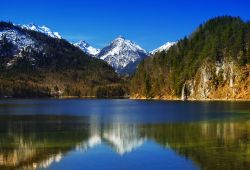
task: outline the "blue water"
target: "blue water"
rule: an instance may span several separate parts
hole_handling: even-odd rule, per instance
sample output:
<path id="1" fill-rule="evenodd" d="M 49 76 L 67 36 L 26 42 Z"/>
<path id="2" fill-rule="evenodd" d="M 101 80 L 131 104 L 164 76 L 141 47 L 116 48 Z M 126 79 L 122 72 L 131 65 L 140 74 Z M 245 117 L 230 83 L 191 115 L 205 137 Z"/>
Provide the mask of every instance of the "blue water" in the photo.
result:
<path id="1" fill-rule="evenodd" d="M 126 100 L 80 100 L 75 99 L 67 100 L 46 99 L 40 100 L 8 100 L 0 100 L 0 169 L 18 169 L 83 170 L 137 170 L 194 169 L 250 169 L 250 102 L 206 102 L 156 101 Z"/>
<path id="2" fill-rule="evenodd" d="M 102 121 L 109 121 L 113 122 L 115 117 L 122 117 L 122 121 L 133 122 L 150 123 L 171 122 L 184 122 L 208 120 L 223 119 L 231 118 L 237 116 L 234 114 L 243 111 L 249 110 L 249 102 L 190 102 L 174 101 L 170 102 L 164 101 L 153 101 L 131 100 L 73 100 L 56 100 L 53 99 L 49 100 L 0 100 L 0 114 L 17 115 L 59 115 L 82 116 L 98 116 L 102 118 Z"/>
<path id="3" fill-rule="evenodd" d="M 53 163 L 49 168 L 55 170 L 70 169 L 78 170 L 87 169 L 110 170 L 135 170 L 139 169 L 152 170 L 180 169 L 187 170 L 198 169 L 192 162 L 184 157 L 178 156 L 175 152 L 170 149 L 164 149 L 153 142 L 150 141 L 145 143 L 145 144 L 136 150 L 132 153 L 123 155 L 117 155 L 117 153 L 107 146 L 103 144 L 97 146 L 86 152 L 80 152 L 74 151 L 64 158 L 62 160 L 60 163 Z M 76 165 L 72 169 L 72 161 Z"/>

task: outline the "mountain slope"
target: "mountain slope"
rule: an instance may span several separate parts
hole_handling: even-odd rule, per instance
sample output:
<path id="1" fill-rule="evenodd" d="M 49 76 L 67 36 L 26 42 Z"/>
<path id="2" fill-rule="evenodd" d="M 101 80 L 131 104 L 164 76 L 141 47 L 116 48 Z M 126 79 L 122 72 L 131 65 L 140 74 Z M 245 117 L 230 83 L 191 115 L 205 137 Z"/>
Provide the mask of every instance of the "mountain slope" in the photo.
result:
<path id="1" fill-rule="evenodd" d="M 100 51 L 100 49 L 97 49 L 91 46 L 85 41 L 82 40 L 80 41 L 79 42 L 74 44 L 77 48 L 78 47 L 84 52 L 89 55 L 93 56 L 97 55 Z"/>
<path id="2" fill-rule="evenodd" d="M 59 95 L 70 96 L 96 96 L 99 87 L 108 86 L 119 83 L 119 79 L 117 75 L 109 65 L 98 59 L 90 57 L 85 54 L 78 48 L 64 40 L 51 37 L 39 32 L 25 29 L 7 22 L 0 22 L 0 96 L 26 97 Z"/>
<path id="3" fill-rule="evenodd" d="M 39 32 L 47 35 L 53 38 L 55 38 L 62 39 L 61 35 L 57 32 L 52 32 L 51 29 L 45 26 L 40 26 L 33 24 L 29 24 L 25 25 L 20 25 L 21 28 L 25 29 Z"/>
<path id="4" fill-rule="evenodd" d="M 165 52 L 169 50 L 170 48 L 171 47 L 177 43 L 175 42 L 167 42 L 167 43 L 156 49 L 150 52 L 150 54 L 154 54 L 153 55 L 157 53 L 157 52 L 161 52 L 165 51 Z"/>
<path id="5" fill-rule="evenodd" d="M 96 57 L 101 59 L 105 61 L 109 64 L 120 74 L 130 74 L 134 73 L 139 62 L 148 56 L 147 52 L 138 45 L 133 42 L 122 37 L 118 37 L 107 46 L 103 48 L 100 52 Z"/>
<path id="6" fill-rule="evenodd" d="M 225 16 L 212 19 L 202 25 L 191 35 L 182 39 L 175 45 L 170 48 L 167 53 L 156 53 L 154 57 L 148 59 L 141 63 L 136 73 L 131 82 L 131 96 L 137 98 L 154 98 L 177 99 L 246 99 L 250 99 L 250 28 L 250 24 L 243 21 L 239 18 Z"/>

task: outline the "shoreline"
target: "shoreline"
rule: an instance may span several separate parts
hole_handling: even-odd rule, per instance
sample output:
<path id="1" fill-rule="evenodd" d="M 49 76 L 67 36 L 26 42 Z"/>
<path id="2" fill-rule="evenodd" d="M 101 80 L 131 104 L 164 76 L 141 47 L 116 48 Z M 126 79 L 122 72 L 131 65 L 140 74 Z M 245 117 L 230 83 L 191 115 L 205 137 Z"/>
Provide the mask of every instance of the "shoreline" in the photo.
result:
<path id="1" fill-rule="evenodd" d="M 17 97 L 6 97 L 0 98 L 0 100 L 9 99 L 24 99 L 22 100 L 31 99 L 57 99 L 61 100 L 68 99 L 101 99 L 105 100 L 114 99 L 120 99 L 137 100 L 145 100 L 145 101 L 149 100 L 153 100 L 158 101 L 156 100 L 163 101 L 181 101 L 186 102 L 184 101 L 190 102 L 188 101 L 192 102 L 199 101 L 203 102 L 222 101 L 242 101 L 242 102 L 246 101 L 250 101 L 250 99 L 194 99 L 182 100 L 178 98 L 170 98 L 172 99 L 164 98 L 153 98 L 137 97 L 121 96 L 109 97 L 105 97 L 87 96 L 80 96 L 82 97 L 76 96 L 55 96 L 53 97 Z"/>
<path id="2" fill-rule="evenodd" d="M 176 98 L 171 99 L 161 98 L 134 98 L 132 97 L 128 99 L 133 100 L 153 100 L 168 101 L 184 101 L 182 102 L 189 101 L 205 101 L 203 102 L 210 101 L 250 101 L 250 99 L 190 99 L 184 100 Z"/>

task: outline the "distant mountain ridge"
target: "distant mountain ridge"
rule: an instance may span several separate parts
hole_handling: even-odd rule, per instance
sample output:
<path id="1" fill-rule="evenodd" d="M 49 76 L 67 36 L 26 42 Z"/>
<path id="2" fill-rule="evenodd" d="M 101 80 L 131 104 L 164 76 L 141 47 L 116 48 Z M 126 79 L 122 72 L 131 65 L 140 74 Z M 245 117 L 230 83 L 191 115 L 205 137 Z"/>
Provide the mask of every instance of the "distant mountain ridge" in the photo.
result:
<path id="1" fill-rule="evenodd" d="M 105 61 L 115 69 L 119 74 L 124 75 L 130 75 L 134 73 L 139 63 L 144 59 L 150 56 L 150 54 L 154 55 L 155 53 L 165 51 L 166 53 L 169 49 L 169 48 L 176 44 L 176 42 L 168 42 L 162 46 L 150 52 L 148 52 L 138 45 L 132 41 L 128 40 L 121 36 L 120 36 L 115 39 L 108 45 L 102 49 L 97 49 L 91 46 L 85 41 L 81 40 L 80 42 L 73 44 L 81 49 L 86 53 L 94 57 L 101 59 Z"/>
<path id="2" fill-rule="evenodd" d="M 126 40 L 124 37 L 120 36 L 114 40 L 108 45 L 102 49 L 97 49 L 92 46 L 87 42 L 83 40 L 81 40 L 77 43 L 73 43 L 73 45 L 79 48 L 85 53 L 90 56 L 98 58 L 103 60 L 113 67 L 116 71 L 116 72 L 120 74 L 125 75 L 125 74 L 130 75 L 134 73 L 140 61 L 157 52 L 167 51 L 169 48 L 175 44 L 175 42 L 168 42 L 162 46 L 156 49 L 151 52 L 148 52 L 135 43 L 129 40 Z M 40 26 L 33 24 L 28 24 L 26 25 L 18 25 L 20 26 L 24 29 L 30 30 L 42 33 L 47 35 L 53 38 L 62 39 L 62 36 L 57 32 L 50 31 L 52 30 L 46 26 Z"/>
<path id="3" fill-rule="evenodd" d="M 83 40 L 80 40 L 78 43 L 74 43 L 74 45 L 78 47 L 84 52 L 92 56 L 93 56 L 97 55 L 100 51 L 100 49 L 95 48 L 91 46 L 90 45 L 90 44 Z"/>
<path id="4" fill-rule="evenodd" d="M 0 22 L 0 97 L 8 96 L 15 97 L 32 97 L 65 96 L 106 96 L 111 95 L 106 93 L 106 85 L 108 89 L 119 88 L 119 94 L 121 94 L 123 90 L 119 86 L 119 77 L 109 65 L 103 61 L 93 57 L 90 57 L 84 53 L 79 49 L 64 39 L 54 38 L 44 33 L 28 29 L 5 22 Z"/>
<path id="5" fill-rule="evenodd" d="M 168 42 L 158 48 L 150 52 L 150 54 L 153 54 L 154 56 L 155 53 L 165 51 L 165 52 L 169 50 L 169 48 L 170 48 L 174 45 L 178 43 L 176 42 Z"/>
<path id="6" fill-rule="evenodd" d="M 128 40 L 121 36 L 120 36 L 114 40 L 108 45 L 102 49 L 98 55 L 96 55 L 96 57 L 105 61 L 110 65 L 120 74 L 131 74 L 135 72 L 136 68 L 140 61 L 141 61 L 149 56 L 147 52 L 141 47 L 135 43 L 129 40 Z"/>
<path id="7" fill-rule="evenodd" d="M 40 26 L 33 24 L 29 24 L 25 25 L 25 24 L 23 25 L 19 25 L 21 28 L 30 30 L 39 32 L 47 35 L 53 38 L 63 39 L 62 38 L 62 36 L 57 32 L 50 31 L 52 30 L 46 26 L 42 25 L 44 26 Z"/>
<path id="8" fill-rule="evenodd" d="M 82 50 L 82 51 L 91 56 L 94 57 L 101 59 L 105 61 L 115 69 L 119 74 L 124 75 L 130 75 L 134 73 L 139 63 L 144 59 L 156 53 L 164 51 L 166 52 L 170 49 L 169 48 L 176 44 L 176 42 L 168 42 L 160 47 L 150 52 L 148 52 L 138 45 L 132 41 L 128 40 L 121 36 L 120 36 L 115 39 L 108 45 L 103 48 L 104 49 L 97 49 L 89 45 L 86 41 L 82 40 L 77 43 L 73 44 L 78 47 Z"/>

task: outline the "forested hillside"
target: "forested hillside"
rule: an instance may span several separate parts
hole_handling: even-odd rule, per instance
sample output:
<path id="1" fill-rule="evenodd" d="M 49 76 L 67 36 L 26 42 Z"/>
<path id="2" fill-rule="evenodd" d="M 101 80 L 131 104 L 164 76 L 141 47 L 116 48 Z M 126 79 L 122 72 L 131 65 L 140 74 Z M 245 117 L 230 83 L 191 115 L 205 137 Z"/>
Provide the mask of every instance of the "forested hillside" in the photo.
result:
<path id="1" fill-rule="evenodd" d="M 106 94 L 106 89 L 114 88 L 115 90 L 119 91 L 119 95 L 125 91 L 121 84 L 120 86 L 121 80 L 110 66 L 104 62 L 98 59 L 90 57 L 82 52 L 81 50 L 65 40 L 61 39 L 52 38 L 44 34 L 34 31 L 24 29 L 11 23 L 0 22 L 0 97 L 30 97 L 53 96 L 96 96 L 102 94 Z M 118 94 L 112 94 L 116 96 Z"/>
<path id="2" fill-rule="evenodd" d="M 130 88 L 131 92 L 131 97 L 136 98 L 147 98 L 184 99 L 250 99 L 250 41 L 250 23 L 242 21 L 241 19 L 237 17 L 223 16 L 212 19 L 203 24 L 189 36 L 182 39 L 175 45 L 170 48 L 167 52 L 156 53 L 153 57 L 146 59 L 140 64 L 138 69 L 131 82 Z"/>

